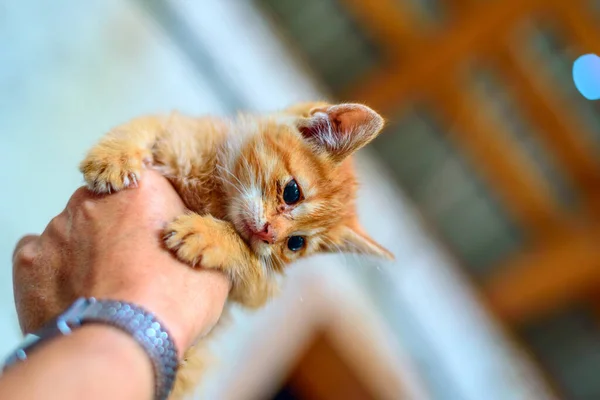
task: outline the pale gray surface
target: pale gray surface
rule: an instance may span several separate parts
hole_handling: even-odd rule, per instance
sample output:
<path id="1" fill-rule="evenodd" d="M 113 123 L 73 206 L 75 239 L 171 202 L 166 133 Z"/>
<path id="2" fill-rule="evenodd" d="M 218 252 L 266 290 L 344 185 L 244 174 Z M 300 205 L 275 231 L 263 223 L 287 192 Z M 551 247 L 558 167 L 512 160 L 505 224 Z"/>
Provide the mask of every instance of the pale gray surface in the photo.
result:
<path id="1" fill-rule="evenodd" d="M 136 115 L 178 109 L 189 113 L 220 112 L 220 106 L 208 89 L 182 60 L 180 55 L 134 5 L 121 0 L 67 1 L 53 4 L 36 1 L 9 0 L 2 3 L 0 29 L 0 160 L 0 207 L 0 354 L 5 354 L 20 339 L 13 306 L 10 259 L 13 247 L 20 236 L 30 232 L 39 233 L 53 216 L 60 212 L 71 194 L 82 182 L 77 166 L 85 151 L 108 129 Z"/>

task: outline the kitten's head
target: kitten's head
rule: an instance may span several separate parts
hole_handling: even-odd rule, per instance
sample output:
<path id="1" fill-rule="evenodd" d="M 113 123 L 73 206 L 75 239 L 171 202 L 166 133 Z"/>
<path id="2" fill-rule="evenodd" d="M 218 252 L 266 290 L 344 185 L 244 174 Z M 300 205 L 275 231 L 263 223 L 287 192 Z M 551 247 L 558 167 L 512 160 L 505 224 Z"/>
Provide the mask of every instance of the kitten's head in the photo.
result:
<path id="1" fill-rule="evenodd" d="M 355 207 L 357 184 L 349 156 L 375 138 L 384 126 L 383 118 L 366 106 L 355 104 L 328 105 L 319 104 L 314 107 L 300 105 L 278 115 L 265 118 L 243 119 L 236 124 L 244 139 L 230 156 L 227 167 L 220 172 L 227 184 L 228 213 L 238 232 L 269 267 L 278 272 L 288 263 L 298 258 L 321 252 L 350 252 L 373 255 L 391 259 L 392 255 L 367 235 L 358 223 Z"/>

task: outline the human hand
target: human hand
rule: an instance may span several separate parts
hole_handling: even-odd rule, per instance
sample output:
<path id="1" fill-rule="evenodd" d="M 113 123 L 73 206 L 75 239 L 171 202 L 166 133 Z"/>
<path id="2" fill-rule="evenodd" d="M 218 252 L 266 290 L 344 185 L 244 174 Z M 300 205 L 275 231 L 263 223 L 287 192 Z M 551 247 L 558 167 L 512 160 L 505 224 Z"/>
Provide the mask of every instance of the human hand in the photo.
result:
<path id="1" fill-rule="evenodd" d="M 167 326 L 181 354 L 193 343 L 197 336 L 208 331 L 218 320 L 229 290 L 229 282 L 223 274 L 213 270 L 193 269 L 175 259 L 162 245 L 161 237 L 165 224 L 186 211 L 182 201 L 167 180 L 154 171 L 146 171 L 138 188 L 106 196 L 96 196 L 84 188 L 78 189 L 70 199 L 65 210 L 51 221 L 41 236 L 25 236 L 17 245 L 13 259 L 13 278 L 15 301 L 22 331 L 27 333 L 38 329 L 51 318 L 61 313 L 77 298 L 81 296 L 121 300 L 135 303 L 154 313 Z"/>

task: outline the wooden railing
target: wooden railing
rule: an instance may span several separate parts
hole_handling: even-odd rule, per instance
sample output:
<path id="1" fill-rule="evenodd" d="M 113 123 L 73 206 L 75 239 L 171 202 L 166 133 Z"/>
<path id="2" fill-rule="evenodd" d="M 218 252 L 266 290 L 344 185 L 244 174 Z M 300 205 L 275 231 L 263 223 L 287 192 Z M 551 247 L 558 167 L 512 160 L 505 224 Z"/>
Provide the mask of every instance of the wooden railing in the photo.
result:
<path id="1" fill-rule="evenodd" d="M 413 11 L 397 0 L 341 0 L 384 49 L 389 62 L 347 90 L 341 97 L 366 102 L 379 110 L 392 112 L 408 102 L 423 99 L 436 108 L 447 124 L 457 128 L 453 139 L 476 164 L 484 176 L 495 188 L 504 204 L 528 233 L 530 246 L 521 254 L 515 255 L 484 282 L 481 288 L 494 312 L 508 324 L 518 324 L 583 298 L 600 287 L 600 252 L 594 244 L 600 242 L 600 160 L 582 122 L 578 120 L 573 106 L 556 94 L 551 83 L 536 73 L 544 68 L 515 38 L 515 30 L 521 23 L 549 20 L 560 27 L 569 42 L 583 53 L 594 52 L 600 54 L 600 24 L 595 22 L 585 0 L 498 0 L 494 1 L 446 0 L 444 4 L 451 17 L 441 29 L 421 29 Z M 460 81 L 459 70 L 470 58 L 493 66 L 509 84 L 511 93 L 524 117 L 534 128 L 533 132 L 552 154 L 560 169 L 574 185 L 582 203 L 577 212 L 563 210 L 551 195 L 548 185 L 517 143 L 506 132 L 506 128 L 493 121 L 486 109 Z"/>

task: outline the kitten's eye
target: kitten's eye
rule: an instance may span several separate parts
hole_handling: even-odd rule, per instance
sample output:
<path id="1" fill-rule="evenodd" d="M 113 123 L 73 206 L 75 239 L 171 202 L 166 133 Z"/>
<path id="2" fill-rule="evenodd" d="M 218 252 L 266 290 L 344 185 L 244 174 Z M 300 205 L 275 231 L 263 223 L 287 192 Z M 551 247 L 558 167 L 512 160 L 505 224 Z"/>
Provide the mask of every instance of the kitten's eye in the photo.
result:
<path id="1" fill-rule="evenodd" d="M 296 203 L 300 200 L 300 196 L 301 196 L 299 187 L 296 181 L 293 179 L 288 182 L 284 189 L 283 194 L 283 199 L 287 205 L 291 205 Z"/>
<path id="2" fill-rule="evenodd" d="M 287 245 L 290 250 L 294 252 L 295 252 L 303 248 L 305 243 L 305 238 L 301 236 L 290 236 L 288 239 Z"/>

